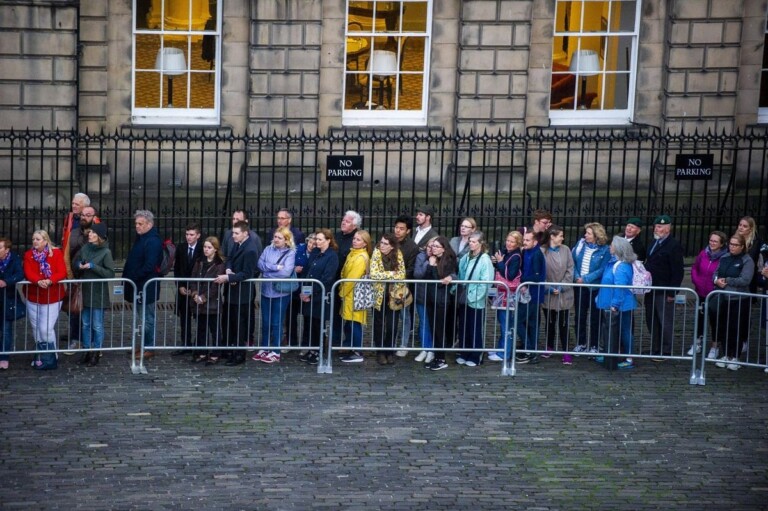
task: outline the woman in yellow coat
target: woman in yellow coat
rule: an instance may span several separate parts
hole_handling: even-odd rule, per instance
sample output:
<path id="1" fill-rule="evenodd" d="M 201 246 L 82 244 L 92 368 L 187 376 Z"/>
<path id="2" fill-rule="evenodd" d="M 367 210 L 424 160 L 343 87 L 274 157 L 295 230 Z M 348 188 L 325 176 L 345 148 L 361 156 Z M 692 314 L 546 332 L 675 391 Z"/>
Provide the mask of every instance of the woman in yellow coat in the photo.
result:
<path id="1" fill-rule="evenodd" d="M 406 277 L 404 259 L 398 240 L 393 233 L 387 233 L 382 235 L 377 248 L 373 251 L 370 264 L 370 277 L 373 282 L 373 286 L 375 302 L 373 313 L 373 332 L 374 344 L 382 349 L 377 353 L 377 362 L 381 365 L 394 364 L 394 352 L 387 348 L 394 348 L 394 340 L 401 310 L 392 308 L 389 298 L 391 286 L 396 285 L 392 281 L 403 281 Z"/>
<path id="2" fill-rule="evenodd" d="M 342 311 L 341 316 L 343 321 L 344 341 L 344 346 L 351 346 L 354 351 L 342 357 L 340 361 L 348 363 L 359 363 L 364 361 L 362 354 L 358 349 L 362 347 L 363 327 L 367 320 L 367 310 L 355 311 L 353 305 L 353 301 L 355 282 L 342 282 L 339 287 L 339 293 L 342 303 Z M 368 273 L 370 257 L 372 250 L 372 242 L 370 234 L 364 230 L 358 230 L 355 234 L 352 241 L 352 248 L 346 258 L 341 273 L 341 279 L 361 279 Z"/>

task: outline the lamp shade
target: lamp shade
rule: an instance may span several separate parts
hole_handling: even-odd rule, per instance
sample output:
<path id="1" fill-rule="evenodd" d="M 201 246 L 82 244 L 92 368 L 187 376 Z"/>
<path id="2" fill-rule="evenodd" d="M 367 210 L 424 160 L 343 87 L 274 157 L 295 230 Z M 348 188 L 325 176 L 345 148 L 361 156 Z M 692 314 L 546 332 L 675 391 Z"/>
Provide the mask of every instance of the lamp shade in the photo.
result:
<path id="1" fill-rule="evenodd" d="M 155 69 L 167 75 L 173 76 L 182 75 L 187 71 L 187 67 L 183 51 L 181 49 L 169 47 L 165 47 L 160 49 L 157 55 L 155 65 Z"/>
<path id="2" fill-rule="evenodd" d="M 597 52 L 593 50 L 577 50 L 572 55 L 569 70 L 574 73 L 584 76 L 595 76 L 600 70 L 600 64 Z"/>
<path id="3" fill-rule="evenodd" d="M 373 50 L 370 65 L 370 70 L 374 75 L 381 76 L 390 76 L 396 74 L 398 68 L 397 57 L 395 53 L 387 50 Z"/>

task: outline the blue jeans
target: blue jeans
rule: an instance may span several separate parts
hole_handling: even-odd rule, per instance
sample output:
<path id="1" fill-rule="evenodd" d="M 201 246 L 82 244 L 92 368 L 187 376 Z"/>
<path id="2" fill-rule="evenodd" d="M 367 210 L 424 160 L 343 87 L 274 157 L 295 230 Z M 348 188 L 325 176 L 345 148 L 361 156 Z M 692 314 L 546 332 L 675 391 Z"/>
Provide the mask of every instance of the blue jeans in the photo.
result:
<path id="1" fill-rule="evenodd" d="M 413 310 L 410 306 L 404 308 L 401 312 L 402 321 L 401 342 L 400 346 L 404 348 L 408 347 L 410 335 L 412 327 L 412 318 Z"/>
<path id="2" fill-rule="evenodd" d="M 500 336 L 497 345 L 498 351 L 497 353 L 500 357 L 502 353 L 506 353 L 508 359 L 511 352 L 511 345 L 514 341 L 514 336 L 510 336 L 510 328 L 514 325 L 515 311 L 510 309 L 508 319 L 506 309 L 499 309 L 497 312 L 497 319 L 500 331 Z M 508 339 L 509 344 L 505 350 L 505 343 Z"/>
<path id="3" fill-rule="evenodd" d="M 282 330 L 282 326 L 287 308 L 292 295 L 287 295 L 280 297 L 270 298 L 266 297 L 262 294 L 261 299 L 262 329 L 262 346 L 269 346 L 275 348 L 279 348 L 281 342 Z"/>
<path id="4" fill-rule="evenodd" d="M 344 347 L 361 348 L 362 346 L 363 332 L 363 328 L 361 323 L 349 320 L 344 320 Z"/>
<path id="5" fill-rule="evenodd" d="M 144 347 L 153 347 L 155 343 L 155 323 L 156 313 L 155 302 L 151 303 L 146 303 L 146 307 L 143 326 L 143 343 Z"/>
<path id="6" fill-rule="evenodd" d="M 82 349 L 101 349 L 104 338 L 104 321 L 105 309 L 100 308 L 84 307 L 81 313 L 80 318 L 82 322 Z M 93 331 L 93 346 L 91 343 L 91 331 Z"/>
<path id="7" fill-rule="evenodd" d="M 434 345 L 428 316 L 426 312 L 426 305 L 422 303 L 417 303 L 415 305 L 419 320 L 419 334 L 421 342 L 421 346 L 423 350 L 432 349 Z"/>
<path id="8" fill-rule="evenodd" d="M 538 334 L 539 328 L 539 304 L 531 302 L 527 303 L 519 303 L 517 307 L 518 316 L 517 335 L 523 342 L 525 350 L 533 350 L 537 349 Z"/>
<path id="9" fill-rule="evenodd" d="M 13 351 L 14 347 L 13 328 L 13 321 L 3 321 L 2 336 L 2 352 L 9 352 Z M 9 355 L 5 354 L 6 355 L 0 355 L 0 360 L 9 360 Z"/>

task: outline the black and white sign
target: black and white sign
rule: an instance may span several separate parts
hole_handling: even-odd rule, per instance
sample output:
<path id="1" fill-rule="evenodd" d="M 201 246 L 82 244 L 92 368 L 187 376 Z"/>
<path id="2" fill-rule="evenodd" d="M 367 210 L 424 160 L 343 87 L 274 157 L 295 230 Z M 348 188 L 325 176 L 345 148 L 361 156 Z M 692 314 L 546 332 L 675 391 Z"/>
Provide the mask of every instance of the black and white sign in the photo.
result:
<path id="1" fill-rule="evenodd" d="M 675 180 L 711 180 L 713 176 L 713 154 L 680 154 L 676 156 L 675 175 Z"/>
<path id="2" fill-rule="evenodd" d="M 342 155 L 327 155 L 327 162 L 326 181 L 363 181 L 363 175 L 364 157 L 361 155 L 350 156 Z"/>

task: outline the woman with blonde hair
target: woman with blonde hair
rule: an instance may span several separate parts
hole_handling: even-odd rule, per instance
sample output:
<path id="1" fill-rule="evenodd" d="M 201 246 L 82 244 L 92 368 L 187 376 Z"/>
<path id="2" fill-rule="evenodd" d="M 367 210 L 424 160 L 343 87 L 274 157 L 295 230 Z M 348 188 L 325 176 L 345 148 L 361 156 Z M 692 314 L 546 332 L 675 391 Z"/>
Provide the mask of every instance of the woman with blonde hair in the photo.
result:
<path id="1" fill-rule="evenodd" d="M 363 326 L 367 321 L 367 310 L 354 310 L 354 292 L 355 282 L 344 282 L 338 287 L 342 305 L 341 316 L 343 322 L 344 346 L 352 347 L 352 352 L 342 356 L 341 361 L 347 363 L 359 363 L 364 361 L 362 353 L 358 348 L 362 348 Z M 352 247 L 346 259 L 341 272 L 341 279 L 361 279 L 368 273 L 371 255 L 373 250 L 371 236 L 366 230 L 357 230 L 352 239 Z"/>
<path id="2" fill-rule="evenodd" d="M 260 350 L 252 358 L 253 360 L 270 364 L 280 361 L 280 346 L 283 322 L 287 308 L 291 298 L 291 292 L 282 291 L 275 286 L 273 282 L 264 282 L 261 289 L 262 346 L 269 346 L 271 350 Z M 287 227 L 281 227 L 274 230 L 272 243 L 265 248 L 258 259 L 258 267 L 264 279 L 283 279 L 290 278 L 294 271 L 295 263 L 295 249 L 292 232 Z"/>
<path id="3" fill-rule="evenodd" d="M 746 216 L 741 218 L 737 227 L 736 233 L 744 237 L 745 241 L 745 251 L 757 266 L 760 254 L 760 250 L 762 243 L 758 235 L 757 224 L 753 217 Z M 758 285 L 759 271 L 756 271 L 749 285 L 749 293 L 756 293 Z"/>
<path id="4" fill-rule="evenodd" d="M 46 352 L 38 354 L 32 364 L 33 368 L 39 370 L 49 370 L 57 368 L 56 343 L 56 334 L 55 327 L 66 292 L 64 285 L 59 282 L 67 277 L 66 268 L 62 251 L 53 245 L 49 235 L 45 230 L 36 230 L 32 237 L 32 248 L 25 253 L 23 264 L 25 278 L 31 283 L 26 287 L 27 305 L 27 311 L 36 344 L 37 350 Z"/>
<path id="5" fill-rule="evenodd" d="M 592 222 L 584 226 L 584 236 L 572 251 L 574 263 L 574 282 L 580 284 L 599 284 L 610 256 L 608 241 L 605 229 L 600 223 Z M 579 352 L 587 351 L 593 354 L 597 353 L 598 349 L 599 324 L 600 314 L 595 302 L 598 288 L 594 287 L 575 287 L 575 306 L 577 344 L 574 351 Z"/>

